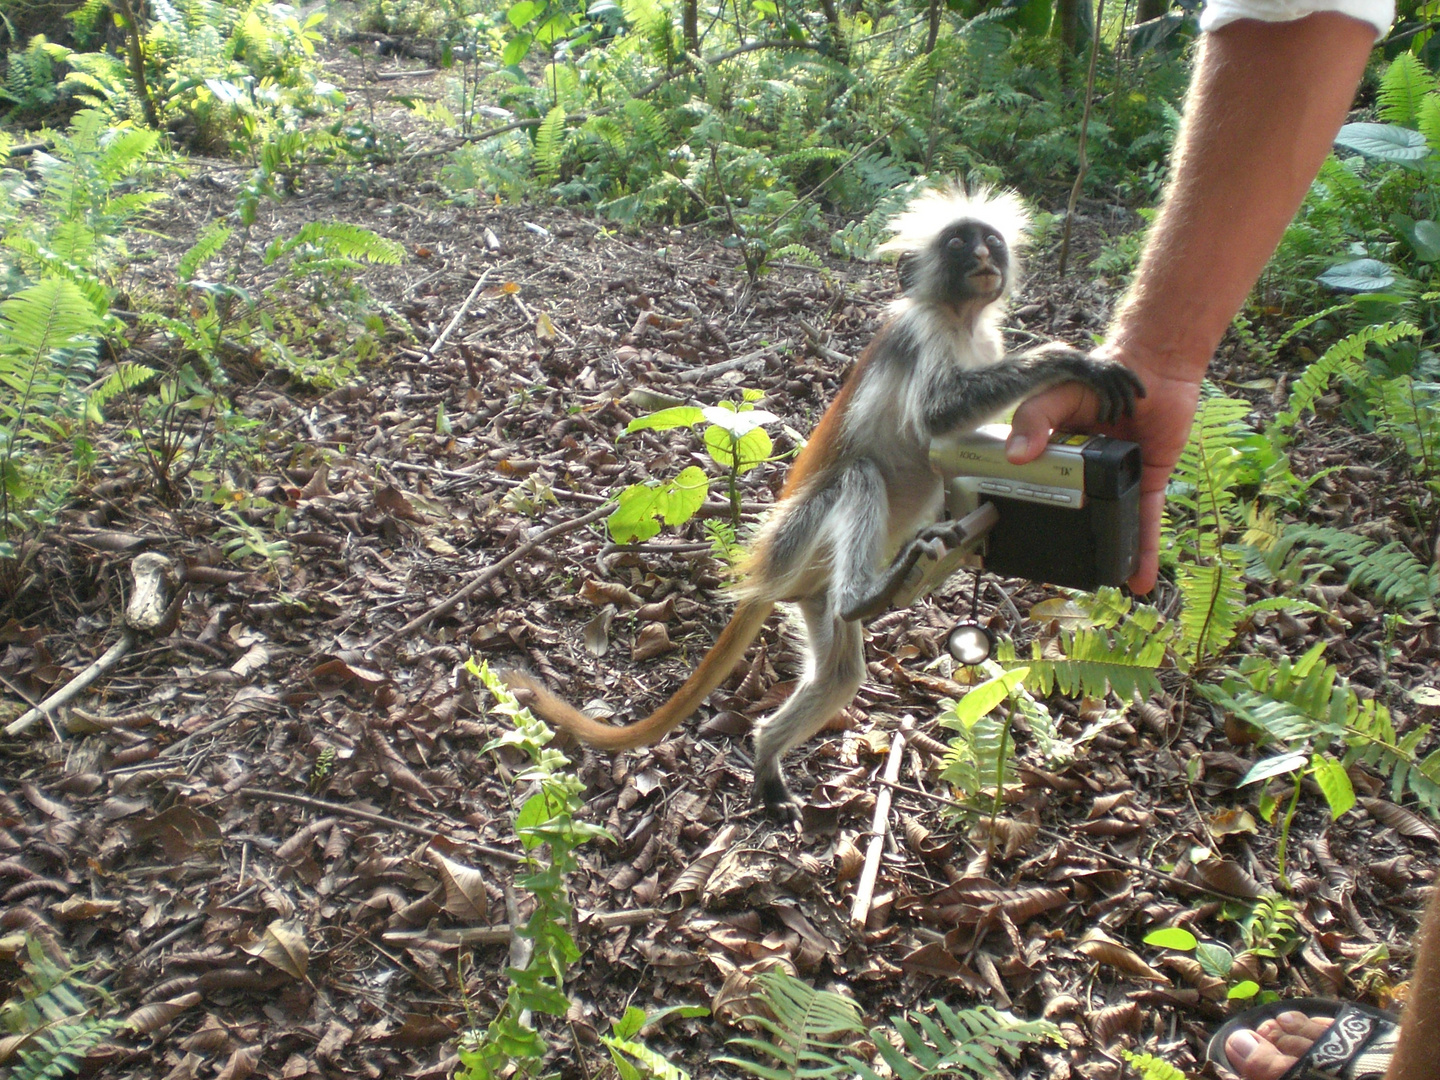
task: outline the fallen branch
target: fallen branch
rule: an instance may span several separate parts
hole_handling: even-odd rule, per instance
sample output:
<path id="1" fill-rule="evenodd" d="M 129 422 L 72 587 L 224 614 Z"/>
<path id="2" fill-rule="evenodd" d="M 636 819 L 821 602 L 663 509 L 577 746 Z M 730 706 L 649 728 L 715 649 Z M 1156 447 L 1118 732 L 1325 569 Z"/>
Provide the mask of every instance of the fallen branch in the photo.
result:
<path id="1" fill-rule="evenodd" d="M 885 785 L 878 794 L 863 868 L 857 883 L 857 890 L 851 913 L 851 925 L 861 930 L 867 923 L 884 846 L 892 797 L 892 789 L 898 778 L 909 728 L 913 727 L 913 720 L 907 717 L 900 730 L 895 733 L 890 746 L 884 777 Z"/>
<path id="2" fill-rule="evenodd" d="M 487 567 L 475 572 L 467 584 L 445 600 L 376 643 L 375 648 L 388 647 L 399 639 L 407 637 L 449 612 L 499 574 L 548 540 L 580 528 L 610 514 L 611 508 L 608 503 L 578 518 L 563 522 L 544 531 L 522 544 L 508 555 Z"/>
<path id="3" fill-rule="evenodd" d="M 363 810 L 344 804 L 334 803 L 309 796 L 245 787 L 236 790 L 234 794 L 264 801 L 273 801 L 308 807 L 339 816 L 346 816 L 382 825 L 429 839 L 434 839 L 448 835 L 440 830 L 425 826 L 419 826 L 380 814 Z M 486 845 L 470 844 L 468 846 L 487 855 L 514 863 L 522 861 L 521 857 L 513 853 Z"/>
<path id="4" fill-rule="evenodd" d="M 487 268 L 480 276 L 469 294 L 446 326 L 435 340 L 426 350 L 424 356 L 426 360 L 433 359 L 444 346 L 455 329 L 468 312 L 483 288 L 491 273 L 491 268 Z"/>
<path id="5" fill-rule="evenodd" d="M 734 370 L 762 365 L 766 357 L 775 351 L 790 348 L 793 343 L 788 339 L 727 360 L 684 371 L 678 377 L 679 381 L 686 383 L 695 383 Z"/>
<path id="6" fill-rule="evenodd" d="M 120 638 L 103 654 L 68 683 L 6 726 L 5 733 L 10 736 L 22 735 L 43 718 L 48 719 L 56 711 L 77 697 L 132 649 L 138 636 L 129 627 L 122 630 Z"/>

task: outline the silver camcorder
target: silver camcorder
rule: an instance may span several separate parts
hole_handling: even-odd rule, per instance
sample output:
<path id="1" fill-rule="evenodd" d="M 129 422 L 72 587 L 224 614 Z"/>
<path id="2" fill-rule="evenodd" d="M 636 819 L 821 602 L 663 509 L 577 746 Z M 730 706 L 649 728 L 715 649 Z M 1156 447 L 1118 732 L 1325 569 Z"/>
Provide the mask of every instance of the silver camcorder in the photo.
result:
<path id="1" fill-rule="evenodd" d="M 1103 436 L 1056 434 L 1040 458 L 1019 467 L 1008 462 L 1004 453 L 1009 426 L 995 423 L 965 434 L 937 439 L 931 444 L 930 461 L 946 482 L 946 512 L 954 524 L 954 543 L 936 557 L 933 552 L 909 553 L 909 567 L 894 566 L 887 576 L 886 600 L 878 608 L 905 606 L 932 590 L 963 565 L 978 566 L 995 574 L 1085 590 L 1124 583 L 1135 571 L 1138 559 L 1141 458 L 1137 444 Z"/>

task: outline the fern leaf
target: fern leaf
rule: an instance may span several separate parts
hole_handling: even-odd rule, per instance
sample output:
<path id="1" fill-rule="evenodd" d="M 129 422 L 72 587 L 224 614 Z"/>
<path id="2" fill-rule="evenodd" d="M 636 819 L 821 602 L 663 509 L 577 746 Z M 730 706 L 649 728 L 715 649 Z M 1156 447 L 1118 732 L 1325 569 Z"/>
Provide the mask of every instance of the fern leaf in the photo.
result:
<path id="1" fill-rule="evenodd" d="M 565 110 L 557 105 L 550 110 L 536 132 L 535 140 L 534 167 L 537 181 L 547 187 L 558 179 L 561 161 L 561 147 L 566 118 Z"/>
<path id="2" fill-rule="evenodd" d="M 1415 126 L 1422 98 L 1436 88 L 1436 79 L 1412 52 L 1401 52 L 1390 64 L 1381 79 L 1378 92 L 1381 118 L 1390 123 L 1408 126 Z"/>
<path id="3" fill-rule="evenodd" d="M 1425 137 L 1432 151 L 1440 151 L 1440 94 L 1431 92 L 1421 100 L 1416 121 L 1416 127 Z"/>
<path id="4" fill-rule="evenodd" d="M 900 1035 L 903 1051 L 893 1045 L 882 1028 L 870 1032 L 881 1057 L 895 1076 L 911 1080 L 986 1080 L 1001 1071 L 1001 1056 L 1013 1057 L 1025 1045 L 1048 1040 L 1058 1042 L 1061 1038 L 1058 1027 L 1048 1021 L 1021 1021 L 1009 1013 L 984 1005 L 956 1012 L 938 1000 L 930 1007 L 941 1020 L 919 1011 L 891 1018 L 893 1027 Z M 850 1056 L 845 1062 L 867 1080 L 878 1077 L 868 1066 Z"/>
<path id="5" fill-rule="evenodd" d="M 1418 336 L 1421 332 L 1414 326 L 1406 322 L 1389 322 L 1367 326 L 1334 344 L 1318 359 L 1309 365 L 1293 386 L 1286 410 L 1278 420 L 1291 423 L 1304 411 L 1313 409 L 1314 403 L 1327 389 L 1331 379 L 1337 374 L 1345 374 L 1354 379 L 1360 375 L 1360 361 L 1370 345 L 1386 346 L 1405 336 Z"/>
<path id="6" fill-rule="evenodd" d="M 193 245 L 181 258 L 177 267 L 177 278 L 183 284 L 191 281 L 200 267 L 219 252 L 230 237 L 232 231 L 216 220 L 204 229 Z"/>
<path id="7" fill-rule="evenodd" d="M 1240 623 L 1244 600 L 1243 563 L 1241 558 L 1226 550 L 1208 565 L 1185 562 L 1176 567 L 1177 585 L 1184 601 L 1180 617 L 1181 631 L 1180 653 L 1191 661 L 1198 662 L 1220 653 L 1233 639 Z"/>

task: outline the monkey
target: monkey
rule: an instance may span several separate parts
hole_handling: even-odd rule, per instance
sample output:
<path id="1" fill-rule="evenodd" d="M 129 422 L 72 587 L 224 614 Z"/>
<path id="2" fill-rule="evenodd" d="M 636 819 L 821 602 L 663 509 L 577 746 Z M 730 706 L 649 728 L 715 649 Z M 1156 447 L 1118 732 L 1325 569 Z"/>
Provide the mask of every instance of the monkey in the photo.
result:
<path id="1" fill-rule="evenodd" d="M 929 444 L 936 435 L 973 429 L 1044 388 L 1074 380 L 1090 388 L 1099 400 L 1098 419 L 1102 425 L 1131 414 L 1145 387 L 1128 369 L 1057 343 L 1006 355 L 999 327 L 1019 269 L 1014 249 L 1022 243 L 1029 216 L 1015 193 L 982 191 L 970 197 L 952 187 L 923 193 L 890 223 L 894 235 L 879 251 L 898 253 L 901 294 L 789 471 L 776 505 L 758 530 L 735 585 L 736 609 L 715 643 L 674 695 L 644 719 L 619 728 L 588 718 L 524 672 L 509 670 L 502 675 L 540 717 L 589 745 L 612 752 L 652 744 L 691 714 L 730 674 L 779 602 L 797 607 L 804 641 L 804 672 L 790 698 L 756 726 L 754 749 L 755 800 L 781 821 L 796 821 L 800 805 L 783 780 L 780 760 L 852 701 L 866 675 L 861 622 L 891 560 L 920 544 L 930 549 L 953 539 L 954 522 L 937 524 L 943 508 L 943 482 L 929 463 Z"/>

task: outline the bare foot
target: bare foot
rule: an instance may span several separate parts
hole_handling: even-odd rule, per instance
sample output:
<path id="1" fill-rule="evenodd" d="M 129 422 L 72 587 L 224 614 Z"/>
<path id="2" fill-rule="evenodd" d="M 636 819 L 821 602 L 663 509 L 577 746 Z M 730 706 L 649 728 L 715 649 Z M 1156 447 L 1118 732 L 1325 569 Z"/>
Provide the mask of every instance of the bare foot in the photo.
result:
<path id="1" fill-rule="evenodd" d="M 1236 1031 L 1226 1041 L 1224 1051 L 1243 1080 L 1278 1080 L 1320 1036 L 1331 1022 L 1329 1017 L 1312 1018 L 1301 1012 L 1291 1010 L 1264 1021 L 1253 1031 Z"/>

